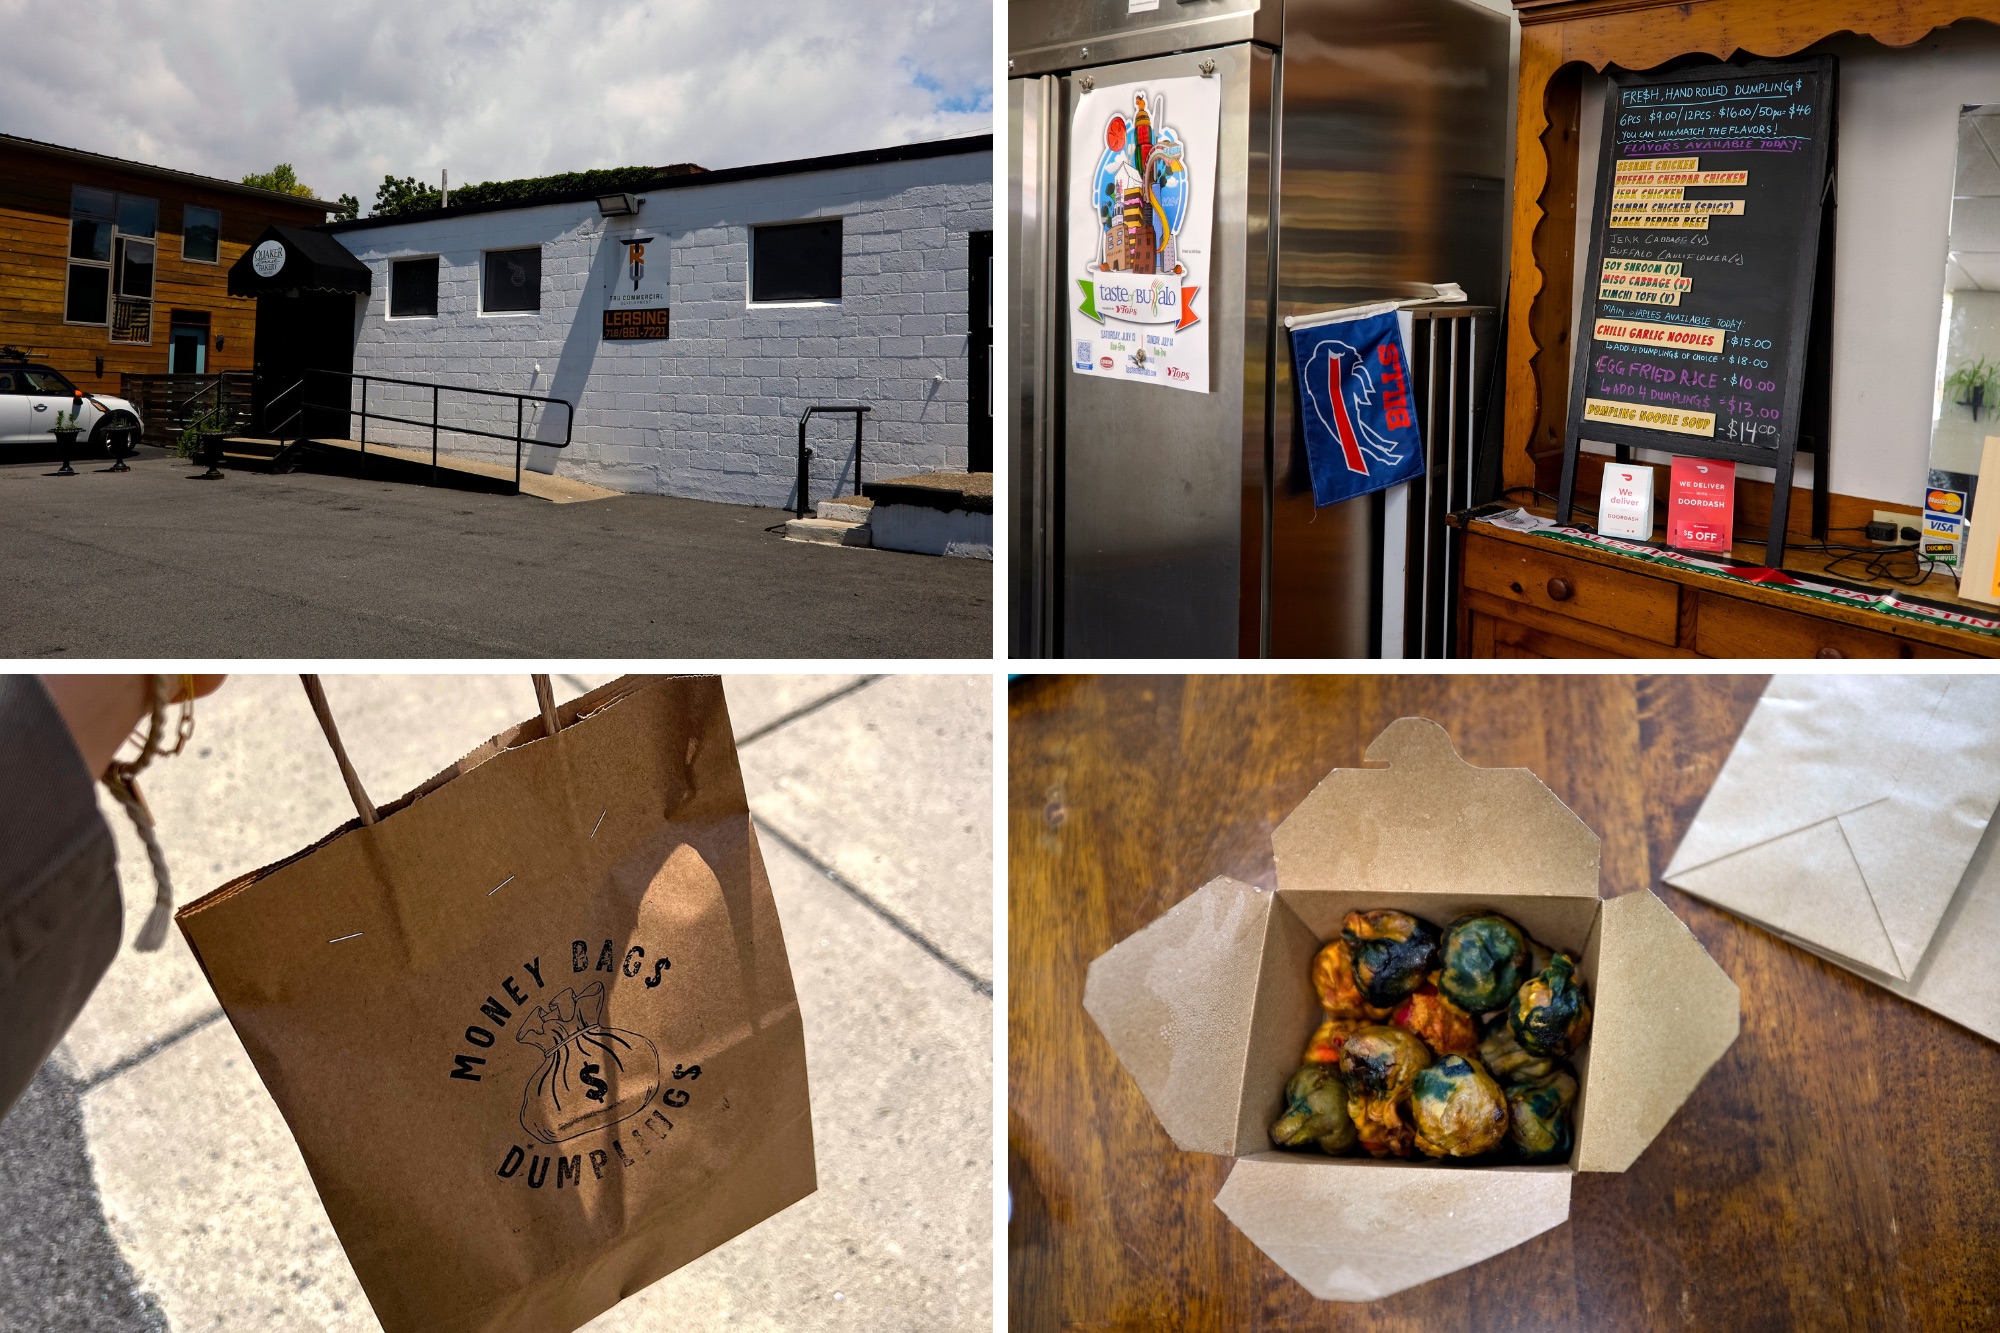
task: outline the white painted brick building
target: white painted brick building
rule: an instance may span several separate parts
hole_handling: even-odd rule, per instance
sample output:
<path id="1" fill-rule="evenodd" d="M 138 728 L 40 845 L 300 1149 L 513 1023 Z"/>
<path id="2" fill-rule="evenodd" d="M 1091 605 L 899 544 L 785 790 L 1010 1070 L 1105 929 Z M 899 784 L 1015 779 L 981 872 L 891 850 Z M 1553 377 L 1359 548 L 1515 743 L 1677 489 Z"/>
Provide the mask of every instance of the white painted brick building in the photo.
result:
<path id="1" fill-rule="evenodd" d="M 638 218 L 602 216 L 594 197 L 534 205 L 454 207 L 408 219 L 364 219 L 327 228 L 376 275 L 355 347 L 354 372 L 563 398 L 576 405 L 570 448 L 528 450 L 527 466 L 619 489 L 778 507 L 794 502 L 798 415 L 816 402 L 868 404 L 863 456 L 865 481 L 968 466 L 969 409 L 986 410 L 986 385 L 971 386 L 971 235 L 992 229 L 991 139 L 984 137 L 662 179 L 641 191 Z M 752 232 L 757 226 L 839 218 L 838 299 L 752 301 Z M 621 239 L 636 226 L 655 237 L 645 264 L 667 264 L 671 333 L 665 341 L 605 341 L 606 289 L 625 261 Z M 493 313 L 485 287 L 488 253 L 527 248 L 540 252 L 539 310 Z M 814 420 L 813 500 L 851 491 L 851 417 Z M 391 263 L 436 256 L 435 315 L 390 317 Z M 446 393 L 439 404 L 440 419 L 513 433 L 514 403 Z M 430 421 L 430 391 L 370 385 L 368 408 Z M 513 444 L 445 432 L 441 447 L 450 454 L 512 463 Z M 369 439 L 429 447 L 429 428 L 368 422 Z M 539 425 L 530 407 L 531 434 L 561 439 L 561 410 L 548 409 Z"/>

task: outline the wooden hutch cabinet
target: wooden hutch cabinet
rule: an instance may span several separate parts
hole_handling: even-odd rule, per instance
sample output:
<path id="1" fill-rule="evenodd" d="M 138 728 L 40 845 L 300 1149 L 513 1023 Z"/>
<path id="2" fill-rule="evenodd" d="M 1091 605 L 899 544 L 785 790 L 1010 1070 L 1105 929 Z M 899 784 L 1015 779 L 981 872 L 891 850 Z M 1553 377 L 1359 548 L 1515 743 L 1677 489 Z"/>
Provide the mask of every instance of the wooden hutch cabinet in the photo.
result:
<path id="1" fill-rule="evenodd" d="M 1505 383 L 1503 482 L 1511 501 L 1557 490 L 1570 394 L 1582 71 L 1647 70 L 1683 56 L 1782 58 L 1842 32 L 1902 48 L 1961 18 L 2000 22 L 2000 5 L 1930 0 L 1513 0 L 1521 25 L 1509 309 L 1501 374 Z M 1915 657 L 2000 655 L 2000 639 L 1749 584 L 1474 523 L 1462 532 L 1458 577 L 1458 653 L 1469 656 Z M 1738 559 L 1763 563 L 1762 529 L 1772 509 L 1769 483 L 1737 481 L 1737 528 L 1760 539 L 1737 547 Z M 1908 506 L 1834 494 L 1828 497 L 1828 526 L 1856 529 L 1880 510 L 1916 513 Z M 1813 505 L 1803 488 L 1794 494 L 1787 530 L 1794 540 L 1810 541 Z M 1959 604 L 1949 579 L 1939 577 L 1910 592 L 1927 602 Z M 1787 557 L 1786 570 L 1810 577 L 1827 563 L 1821 556 L 1794 554 Z M 1588 466 L 1578 471 L 1578 497 L 1593 500 L 1598 481 Z M 1963 611 L 2000 619 L 2000 609 L 1966 602 Z M 1667 468 L 1656 467 L 1656 496 L 1667 496 Z"/>

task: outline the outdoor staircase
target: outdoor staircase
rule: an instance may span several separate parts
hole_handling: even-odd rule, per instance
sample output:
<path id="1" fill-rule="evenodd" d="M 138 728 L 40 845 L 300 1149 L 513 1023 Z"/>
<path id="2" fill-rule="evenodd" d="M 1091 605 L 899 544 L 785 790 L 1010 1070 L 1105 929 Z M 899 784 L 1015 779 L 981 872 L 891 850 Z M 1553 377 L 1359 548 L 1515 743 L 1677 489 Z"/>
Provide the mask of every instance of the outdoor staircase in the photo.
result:
<path id="1" fill-rule="evenodd" d="M 301 442 L 258 437 L 227 435 L 223 441 L 223 462 L 225 466 L 276 473 L 292 471 L 300 464 Z"/>
<path id="2" fill-rule="evenodd" d="M 858 547 L 871 547 L 872 535 L 869 523 L 874 502 L 861 496 L 847 496 L 819 501 L 816 506 L 817 517 L 790 519 L 785 524 L 785 540 Z"/>

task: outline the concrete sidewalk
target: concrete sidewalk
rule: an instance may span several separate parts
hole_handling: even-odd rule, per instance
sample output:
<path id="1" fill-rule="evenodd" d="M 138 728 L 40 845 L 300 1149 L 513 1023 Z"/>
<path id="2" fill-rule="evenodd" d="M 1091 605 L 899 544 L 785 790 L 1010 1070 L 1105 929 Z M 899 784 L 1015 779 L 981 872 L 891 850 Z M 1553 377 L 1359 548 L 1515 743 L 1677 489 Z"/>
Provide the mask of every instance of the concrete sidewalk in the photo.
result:
<path id="1" fill-rule="evenodd" d="M 732 678 L 725 685 L 805 1020 L 818 1160 L 819 1192 L 592 1321 L 592 1333 L 662 1329 L 990 1329 L 992 1315 L 991 684 L 984 676 Z M 0 1330 L 54 1333 L 154 1330 L 378 1330 L 283 1121 L 176 931 L 159 954 L 122 953 L 62 1047 L 0 1129 Z M 145 781 L 182 902 L 313 841 L 352 815 L 345 791 L 295 677 L 239 677 L 201 706 L 189 753 L 156 766 Z M 377 802 L 400 795 L 492 733 L 536 711 L 526 676 L 328 677 L 324 681 L 350 755 Z M 129 942 L 153 895 L 144 854 L 122 813 L 106 803 L 125 883 Z M 557 677 L 558 697 L 570 697 L 604 678 Z"/>

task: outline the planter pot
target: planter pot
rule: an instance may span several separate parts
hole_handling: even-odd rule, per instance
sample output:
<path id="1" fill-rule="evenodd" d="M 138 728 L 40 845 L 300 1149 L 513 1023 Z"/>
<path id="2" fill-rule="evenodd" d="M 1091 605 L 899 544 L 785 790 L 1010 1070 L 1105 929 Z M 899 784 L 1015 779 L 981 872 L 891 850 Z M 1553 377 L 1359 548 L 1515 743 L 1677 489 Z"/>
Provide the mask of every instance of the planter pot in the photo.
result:
<path id="1" fill-rule="evenodd" d="M 76 475 L 71 460 L 79 430 L 73 428 L 56 430 L 53 432 L 61 452 L 61 465 L 55 475 Z"/>
<path id="2" fill-rule="evenodd" d="M 139 432 L 137 428 L 128 426 L 114 429 L 108 432 L 108 440 L 114 464 L 108 471 L 113 472 L 130 472 L 126 460 L 135 454 Z"/>
<path id="3" fill-rule="evenodd" d="M 223 448 L 224 434 L 220 432 L 201 432 L 200 437 L 200 446 L 196 461 L 207 464 L 207 471 L 199 475 L 196 479 L 208 480 L 221 479 L 225 476 L 219 468 L 223 459 Z"/>

